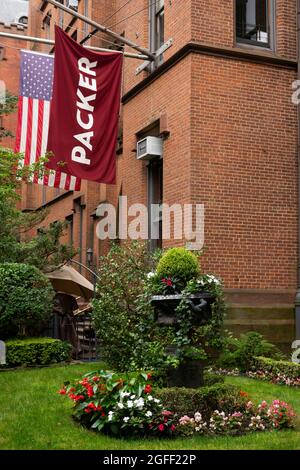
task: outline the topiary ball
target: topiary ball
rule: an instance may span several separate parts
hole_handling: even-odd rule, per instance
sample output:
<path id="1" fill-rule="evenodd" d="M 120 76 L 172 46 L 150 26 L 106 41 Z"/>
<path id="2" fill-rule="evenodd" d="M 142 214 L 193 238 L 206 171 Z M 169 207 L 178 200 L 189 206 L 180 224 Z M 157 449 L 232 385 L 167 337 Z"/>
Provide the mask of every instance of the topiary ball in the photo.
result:
<path id="1" fill-rule="evenodd" d="M 182 247 L 183 248 L 172 248 L 167 251 L 161 258 L 158 264 L 157 268 L 157 272 L 158 276 L 162 278 L 166 278 L 170 277 L 186 283 L 192 279 L 197 277 L 200 273 L 200 267 L 198 259 L 196 255 L 186 249 Z"/>

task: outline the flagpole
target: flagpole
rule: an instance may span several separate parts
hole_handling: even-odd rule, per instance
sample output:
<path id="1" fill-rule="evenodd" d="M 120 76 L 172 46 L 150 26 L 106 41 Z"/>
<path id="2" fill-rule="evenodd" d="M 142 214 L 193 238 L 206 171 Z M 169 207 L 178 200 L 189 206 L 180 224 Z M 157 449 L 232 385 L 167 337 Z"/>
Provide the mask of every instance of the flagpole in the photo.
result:
<path id="1" fill-rule="evenodd" d="M 106 27 L 81 14 L 74 10 L 67 7 L 61 3 L 60 3 L 55 0 L 46 0 L 51 4 L 60 9 L 68 13 L 78 19 L 92 26 L 102 32 L 133 48 L 142 54 L 146 55 L 148 60 L 153 61 L 156 59 L 156 56 L 147 49 L 137 45 L 130 40 L 118 34 Z"/>
<path id="2" fill-rule="evenodd" d="M 53 40 L 28 36 L 10 33 L 4 32 L 0 32 L 0 37 L 4 37 L 7 38 L 27 41 L 29 42 L 45 44 L 50 45 L 54 45 L 55 41 Z M 142 60 L 149 60 L 149 57 L 145 55 L 141 54 L 137 54 L 126 52 L 124 52 L 124 56 L 130 58 Z M 123 51 L 115 51 L 111 49 L 108 49 L 90 46 L 83 45 L 84 48 L 98 52 L 118 52 L 123 53 Z"/>

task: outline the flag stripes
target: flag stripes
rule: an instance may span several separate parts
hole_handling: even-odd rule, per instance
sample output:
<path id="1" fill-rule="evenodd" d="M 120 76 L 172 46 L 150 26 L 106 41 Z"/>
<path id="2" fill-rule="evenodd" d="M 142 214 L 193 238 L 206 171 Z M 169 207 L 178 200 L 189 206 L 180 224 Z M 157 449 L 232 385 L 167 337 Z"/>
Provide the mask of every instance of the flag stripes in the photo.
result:
<path id="1" fill-rule="evenodd" d="M 50 101 L 31 98 L 23 96 L 19 96 L 18 109 L 18 121 L 15 152 L 24 153 L 24 166 L 29 165 L 37 162 L 41 156 L 45 156 L 46 152 L 49 126 L 50 106 Z M 57 170 L 49 170 L 49 174 L 46 174 L 39 178 L 37 175 L 32 176 L 30 182 L 56 188 L 79 191 L 81 186 L 81 180 L 74 176 L 68 175 Z"/>

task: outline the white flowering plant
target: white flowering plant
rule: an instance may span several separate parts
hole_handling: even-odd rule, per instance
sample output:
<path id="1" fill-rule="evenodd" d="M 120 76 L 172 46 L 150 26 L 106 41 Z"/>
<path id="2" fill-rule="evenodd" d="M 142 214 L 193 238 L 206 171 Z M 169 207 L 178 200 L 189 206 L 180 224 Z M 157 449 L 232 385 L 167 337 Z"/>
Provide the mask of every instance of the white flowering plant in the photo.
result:
<path id="1" fill-rule="evenodd" d="M 99 431 L 105 431 L 116 435 L 149 434 L 171 434 L 176 429 L 173 425 L 173 414 L 164 409 L 159 399 L 155 397 L 151 373 L 141 372 L 123 374 L 107 371 L 98 371 L 86 374 L 83 378 L 72 383 L 66 382 L 59 392 L 62 395 L 67 395 L 73 401 L 74 407 L 73 416 L 88 428 Z"/>

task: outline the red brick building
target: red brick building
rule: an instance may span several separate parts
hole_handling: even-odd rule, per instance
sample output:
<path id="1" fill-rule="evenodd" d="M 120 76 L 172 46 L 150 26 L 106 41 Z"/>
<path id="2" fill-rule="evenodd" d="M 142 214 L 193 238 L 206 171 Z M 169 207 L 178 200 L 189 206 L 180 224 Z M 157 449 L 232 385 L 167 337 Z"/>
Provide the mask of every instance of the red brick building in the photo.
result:
<path id="1" fill-rule="evenodd" d="M 275 342 L 290 345 L 295 338 L 295 300 L 297 291 L 298 249 L 298 205 L 297 108 L 291 102 L 292 84 L 297 78 L 297 0 L 177 0 L 87 1 L 81 0 L 65 2 L 137 43 L 154 51 L 167 40 L 172 39 L 173 45 L 166 50 L 158 64 L 136 75 L 135 71 L 141 63 L 134 59 L 125 59 L 120 140 L 117 154 L 118 168 L 117 185 L 107 186 L 84 182 L 81 193 L 55 191 L 28 185 L 23 194 L 23 208 L 28 210 L 47 205 L 51 210 L 46 223 L 66 219 L 70 221 L 68 237 L 81 249 L 80 262 L 87 263 L 87 249 L 93 250 L 93 264 L 106 246 L 95 237 L 96 210 L 100 203 L 108 201 L 117 205 L 118 195 L 128 195 L 128 204 L 162 202 L 169 204 L 200 203 L 205 205 L 205 250 L 202 260 L 203 269 L 223 278 L 231 307 L 227 320 L 228 328 L 238 332 L 254 329 L 262 332 Z M 29 17 L 29 36 L 53 37 L 54 23 L 59 24 L 77 40 L 81 40 L 91 29 L 68 15 L 60 13 L 46 1 L 31 0 Z M 149 161 L 138 160 L 136 154 L 137 140 L 150 135 L 163 138 L 163 158 Z M 97 32 L 88 43 L 103 47 L 115 47 L 111 38 Z M 182 245 L 182 240 L 162 241 L 163 246 Z"/>

